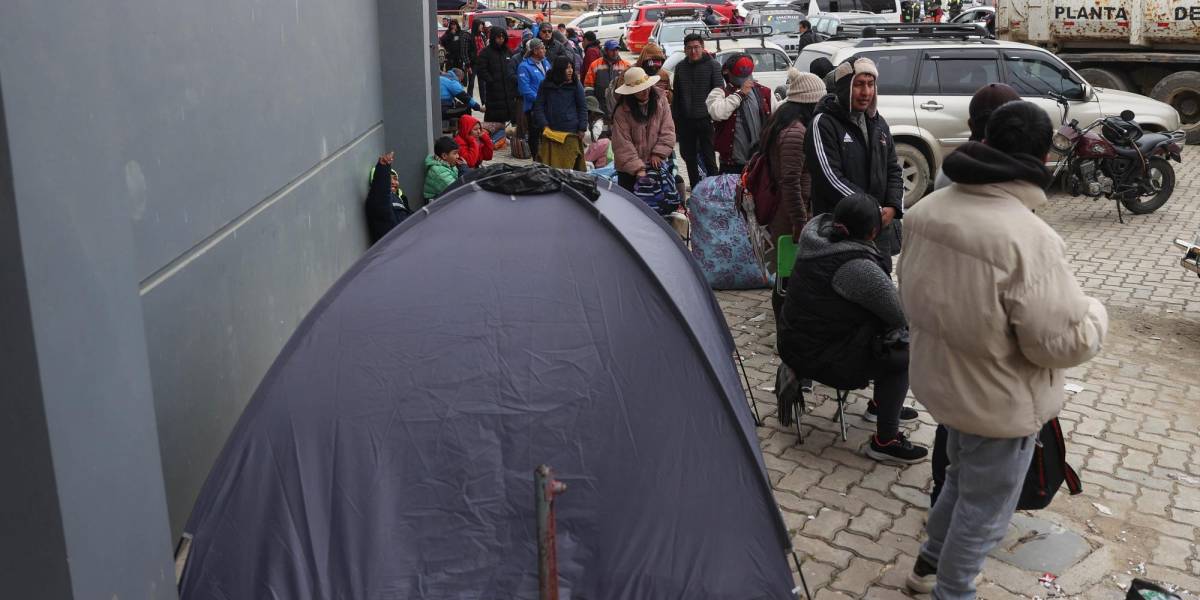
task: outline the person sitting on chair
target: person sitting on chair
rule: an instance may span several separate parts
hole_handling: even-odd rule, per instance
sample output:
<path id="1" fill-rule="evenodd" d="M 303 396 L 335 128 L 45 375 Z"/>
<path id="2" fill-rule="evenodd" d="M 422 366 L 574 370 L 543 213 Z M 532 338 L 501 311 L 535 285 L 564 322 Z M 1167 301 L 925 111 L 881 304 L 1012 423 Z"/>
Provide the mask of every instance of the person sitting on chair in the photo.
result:
<path id="1" fill-rule="evenodd" d="M 809 221 L 801 233 L 797 257 L 778 325 L 780 357 L 800 378 L 809 378 L 839 389 L 859 389 L 874 381 L 873 397 L 864 418 L 877 422 L 877 431 L 865 453 L 876 460 L 915 463 L 927 457 L 927 448 L 911 443 L 899 429 L 900 421 L 915 421 L 918 411 L 903 404 L 909 388 L 906 321 L 895 286 L 888 274 L 889 257 L 880 252 L 873 241 L 883 227 L 879 203 L 868 194 L 854 193 L 840 200 L 832 213 L 822 214 Z"/>

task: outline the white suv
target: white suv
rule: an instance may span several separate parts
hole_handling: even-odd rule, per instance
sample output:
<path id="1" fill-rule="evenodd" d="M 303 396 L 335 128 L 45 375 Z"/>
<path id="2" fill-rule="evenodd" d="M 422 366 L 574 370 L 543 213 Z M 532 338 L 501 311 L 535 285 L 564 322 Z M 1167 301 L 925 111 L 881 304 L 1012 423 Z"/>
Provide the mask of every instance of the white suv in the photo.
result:
<path id="1" fill-rule="evenodd" d="M 568 23 L 567 26 L 581 32 L 591 31 L 595 33 L 600 43 L 609 40 L 618 40 L 625 34 L 626 28 L 634 12 L 633 10 L 625 9 L 621 10 L 613 10 L 586 12 L 580 15 Z"/>
<path id="2" fill-rule="evenodd" d="M 878 110 L 887 120 L 896 143 L 896 151 L 904 173 L 906 206 L 925 194 L 944 156 L 969 139 L 968 108 L 973 93 L 990 82 L 1005 82 L 1025 98 L 1045 108 L 1056 127 L 1061 121 L 1061 107 L 1047 95 L 1052 92 L 1071 99 L 1070 116 L 1084 123 L 1128 109 L 1134 112 L 1139 123 L 1148 131 L 1174 131 L 1180 127 L 1180 118 L 1172 106 L 1137 94 L 1093 87 L 1054 54 L 1038 47 L 1012 42 L 996 41 L 971 33 L 975 26 L 913 26 L 878 26 L 875 34 L 883 37 L 828 41 L 808 45 L 794 62 L 800 71 L 809 71 L 812 61 L 823 56 L 836 65 L 851 57 L 863 56 L 872 59 L 878 67 Z M 922 32 L 902 37 L 900 32 L 918 30 Z"/>

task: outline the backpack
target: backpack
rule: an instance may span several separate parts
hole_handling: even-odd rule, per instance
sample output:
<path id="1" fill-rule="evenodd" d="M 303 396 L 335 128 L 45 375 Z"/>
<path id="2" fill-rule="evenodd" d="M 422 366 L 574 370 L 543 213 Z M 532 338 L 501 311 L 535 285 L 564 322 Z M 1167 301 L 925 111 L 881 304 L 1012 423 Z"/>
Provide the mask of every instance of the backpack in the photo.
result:
<path id="1" fill-rule="evenodd" d="M 742 185 L 744 190 L 750 193 L 752 198 L 755 216 L 758 223 L 767 224 L 772 222 L 779 205 L 779 192 L 777 180 L 772 176 L 767 155 L 760 151 L 756 151 L 749 160 L 742 174 Z"/>
<path id="2" fill-rule="evenodd" d="M 1017 508 L 1021 510 L 1037 510 L 1047 508 L 1064 481 L 1067 485 L 1070 496 L 1082 493 L 1082 484 L 1076 472 L 1066 461 L 1065 441 L 1059 420 L 1055 417 L 1045 424 L 1037 436 L 1036 445 L 1020 496 Z"/>
<path id="3" fill-rule="evenodd" d="M 659 169 L 648 168 L 646 176 L 637 180 L 634 186 L 633 193 L 653 210 L 661 216 L 668 216 L 681 205 L 681 197 L 678 191 L 674 177 L 674 164 L 672 160 L 666 160 Z"/>

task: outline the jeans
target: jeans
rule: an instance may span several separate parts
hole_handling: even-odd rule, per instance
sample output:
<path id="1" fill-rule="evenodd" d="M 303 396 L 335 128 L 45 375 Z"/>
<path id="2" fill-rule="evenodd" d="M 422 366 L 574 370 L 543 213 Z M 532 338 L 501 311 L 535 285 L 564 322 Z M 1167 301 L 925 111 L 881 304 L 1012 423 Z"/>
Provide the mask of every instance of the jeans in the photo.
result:
<path id="1" fill-rule="evenodd" d="M 919 552 L 928 563 L 937 565 L 937 582 L 932 594 L 935 600 L 973 600 L 976 596 L 974 579 L 981 572 L 986 556 L 1004 537 L 1018 501 L 1035 446 L 1035 434 L 1021 438 L 1005 439 L 989 438 L 963 433 L 947 426 L 947 451 L 950 464 L 946 472 L 946 480 L 936 503 L 929 513 L 926 528 L 928 539 Z"/>
<path id="2" fill-rule="evenodd" d="M 702 160 L 704 171 L 709 175 L 717 174 L 717 165 L 714 150 L 713 141 L 714 131 L 712 122 L 708 117 L 695 119 L 681 119 L 676 122 L 676 131 L 680 149 L 687 167 L 689 185 L 693 188 L 698 184 L 700 177 L 698 165 Z"/>

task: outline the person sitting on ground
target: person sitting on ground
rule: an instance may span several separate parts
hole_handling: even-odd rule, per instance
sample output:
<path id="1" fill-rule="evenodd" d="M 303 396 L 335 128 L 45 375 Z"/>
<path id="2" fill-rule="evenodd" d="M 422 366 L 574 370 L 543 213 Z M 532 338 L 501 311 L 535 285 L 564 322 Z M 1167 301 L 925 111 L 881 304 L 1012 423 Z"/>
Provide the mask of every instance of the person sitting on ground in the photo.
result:
<path id="1" fill-rule="evenodd" d="M 618 184 L 622 187 L 632 192 L 638 179 L 647 176 L 648 169 L 659 169 L 673 154 L 676 137 L 670 106 L 657 84 L 659 80 L 658 75 L 649 75 L 641 67 L 632 67 L 624 73 L 624 84 L 617 89 L 618 99 L 613 119 L 612 144 Z"/>
<path id="2" fill-rule="evenodd" d="M 811 379 L 839 389 L 856 389 L 874 381 L 872 399 L 863 418 L 876 421 L 876 431 L 865 452 L 875 460 L 914 463 L 926 458 L 928 449 L 910 442 L 899 428 L 900 421 L 911 422 L 918 417 L 917 411 L 903 404 L 909 388 L 907 348 L 903 342 L 907 324 L 896 288 L 889 275 L 890 258 L 879 251 L 873 241 L 883 227 L 878 201 L 864 193 L 853 193 L 841 199 L 832 213 L 817 215 L 802 230 L 795 264 L 777 326 L 780 356 L 798 377 Z M 882 357 L 877 356 L 880 340 L 897 340 Z"/>
<path id="3" fill-rule="evenodd" d="M 467 168 L 472 169 L 480 167 L 483 161 L 493 159 L 493 138 L 485 131 L 479 121 L 470 115 L 463 115 L 459 120 L 459 129 L 455 140 L 459 147 L 460 158 Z"/>
<path id="4" fill-rule="evenodd" d="M 462 86 L 463 72 L 456 68 L 441 74 L 439 79 L 441 107 L 442 107 L 442 119 L 451 119 L 469 113 L 471 109 L 483 111 L 484 107 L 467 94 L 466 89 Z"/>
<path id="5" fill-rule="evenodd" d="M 706 108 L 716 127 L 713 144 L 720 157 L 720 172 L 727 174 L 740 174 L 758 147 L 763 127 L 771 115 L 771 91 L 753 79 L 754 59 L 747 53 L 736 53 L 727 59 L 721 70 L 726 86 L 711 90 L 706 99 Z"/>
<path id="6" fill-rule="evenodd" d="M 425 167 L 425 178 L 423 190 L 423 197 L 428 201 L 438 196 L 460 176 L 458 166 L 461 162 L 458 145 L 452 137 L 444 136 L 437 139 L 434 146 L 434 154 L 427 156 L 424 163 Z"/>
<path id="7" fill-rule="evenodd" d="M 666 56 L 661 47 L 652 42 L 647 42 L 633 66 L 642 68 L 646 75 L 660 77 L 656 87 L 663 92 L 666 101 L 669 106 L 673 100 L 670 76 L 670 72 L 662 69 Z"/>
<path id="8" fill-rule="evenodd" d="M 369 190 L 364 206 L 371 244 L 375 243 L 395 227 L 401 223 L 411 214 L 408 204 L 408 199 L 400 189 L 398 176 L 391 166 L 394 159 L 394 152 L 390 152 L 380 157 L 371 172 Z"/>
<path id="9" fill-rule="evenodd" d="M 561 55 L 555 59 L 552 67 L 539 89 L 531 115 L 532 130 L 541 132 L 538 161 L 553 167 L 587 171 L 584 159 L 584 136 L 588 127 L 587 105 L 582 84 L 576 75 L 571 57 Z"/>

